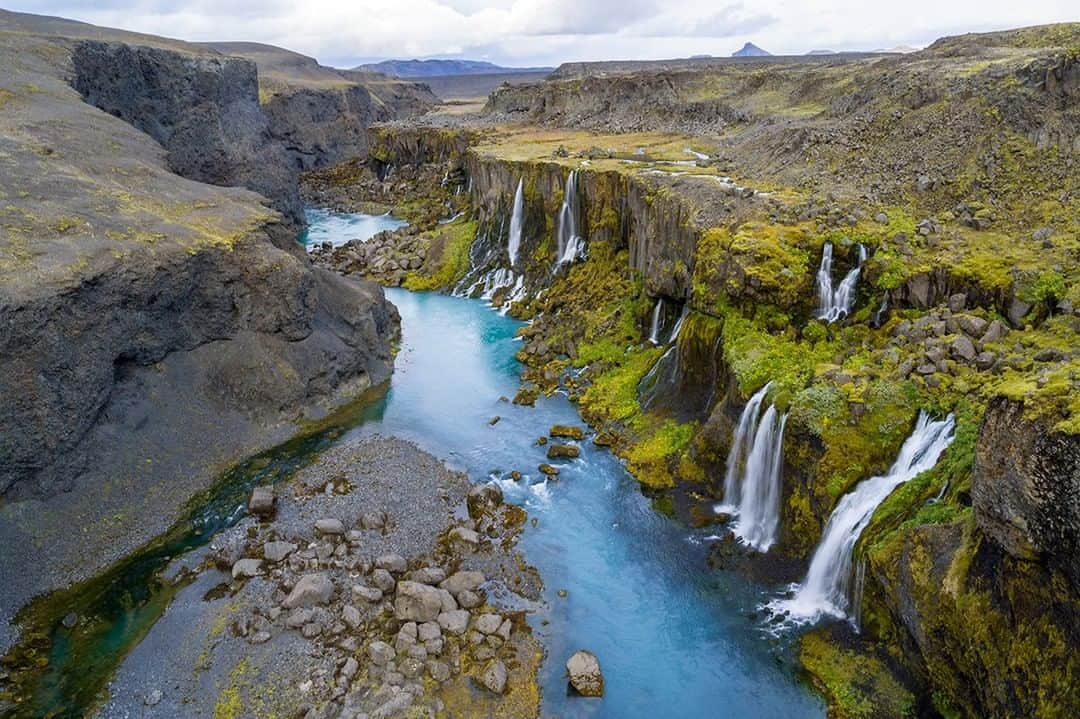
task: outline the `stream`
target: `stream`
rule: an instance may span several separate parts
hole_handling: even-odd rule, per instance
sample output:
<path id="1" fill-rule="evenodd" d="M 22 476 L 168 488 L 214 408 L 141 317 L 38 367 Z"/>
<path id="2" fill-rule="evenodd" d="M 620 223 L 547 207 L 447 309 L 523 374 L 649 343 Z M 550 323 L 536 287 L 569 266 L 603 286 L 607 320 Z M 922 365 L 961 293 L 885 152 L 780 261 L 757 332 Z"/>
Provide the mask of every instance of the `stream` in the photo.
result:
<path id="1" fill-rule="evenodd" d="M 688 529 L 655 510 L 615 455 L 584 440 L 580 458 L 561 464 L 558 479 L 547 481 L 536 467 L 547 458 L 536 440 L 554 424 L 583 424 L 574 405 L 563 394 L 539 399 L 534 408 L 511 405 L 521 367 L 513 355 L 521 346 L 515 335 L 522 323 L 495 312 L 484 301 L 391 289 L 386 293 L 402 314 L 402 343 L 388 391 L 335 415 L 310 433 L 238 465 L 191 505 L 188 515 L 166 535 L 89 582 L 53 595 L 38 611 L 50 641 L 41 644 L 50 661 L 33 683 L 31 698 L 6 716 L 81 717 L 98 702 L 103 688 L 127 654 L 150 630 L 183 586 L 160 580 L 160 572 L 181 553 L 206 544 L 216 532 L 236 522 L 251 486 L 283 480 L 339 439 L 374 433 L 408 438 L 477 481 L 498 480 L 508 500 L 524 505 L 537 524 L 528 523 L 519 547 L 545 580 L 544 607 L 530 619 L 548 654 L 540 673 L 544 716 L 575 717 L 752 717 L 756 719 L 824 717 L 823 703 L 797 680 L 789 651 L 767 639 L 753 613 L 777 588 L 755 584 L 737 573 L 713 571 L 706 566 L 709 531 Z M 576 649 L 588 649 L 598 656 L 605 675 L 605 697 L 599 700 L 567 696 L 564 662 Z M 331 242 L 335 230 L 316 219 L 309 234 Z M 71 611 L 81 617 L 76 629 L 65 629 L 58 621 Z M 512 469 L 525 475 L 518 483 L 508 479 Z M 336 219 L 338 229 L 357 224 Z"/>

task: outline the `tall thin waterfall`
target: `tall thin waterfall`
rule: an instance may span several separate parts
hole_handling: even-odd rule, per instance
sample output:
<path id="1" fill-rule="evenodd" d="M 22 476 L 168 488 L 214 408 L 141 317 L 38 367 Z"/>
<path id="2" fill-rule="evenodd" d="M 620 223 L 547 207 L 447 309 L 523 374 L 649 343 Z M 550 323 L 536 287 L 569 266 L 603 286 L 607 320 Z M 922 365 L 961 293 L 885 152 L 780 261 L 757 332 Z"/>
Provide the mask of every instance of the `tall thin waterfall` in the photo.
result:
<path id="1" fill-rule="evenodd" d="M 933 467 L 954 438 L 955 421 L 951 414 L 943 420 L 935 421 L 922 411 L 912 435 L 905 441 L 895 462 L 887 473 L 863 481 L 841 499 L 827 522 L 821 541 L 815 551 L 805 580 L 796 587 L 794 596 L 790 599 L 773 601 L 769 606 L 776 613 L 788 612 L 790 620 L 798 622 L 814 621 L 825 615 L 843 618 L 847 616 L 852 598 L 850 590 L 853 573 L 853 550 L 861 534 L 869 523 L 876 509 L 896 487 Z"/>
<path id="2" fill-rule="evenodd" d="M 565 184 L 563 201 L 558 214 L 557 233 L 558 245 L 556 267 L 573 262 L 583 256 L 585 248 L 584 241 L 578 230 L 577 222 L 580 215 L 577 182 L 577 170 L 572 170 L 569 174 Z"/>
<path id="3" fill-rule="evenodd" d="M 523 192 L 523 179 L 520 179 L 515 193 L 509 231 L 508 247 L 509 261 L 512 269 L 517 263 L 517 258 L 521 243 L 522 237 L 524 205 Z"/>
<path id="4" fill-rule="evenodd" d="M 779 519 L 779 510 L 783 436 L 787 415 L 779 415 L 774 405 L 766 409 L 759 422 L 751 450 L 746 461 L 739 505 L 735 513 L 735 521 L 731 528 L 734 534 L 755 550 L 765 552 L 775 543 Z"/>
<path id="5" fill-rule="evenodd" d="M 834 288 L 832 279 L 833 245 L 827 242 L 823 247 L 822 259 L 817 275 L 817 282 L 819 298 L 819 307 L 814 316 L 830 323 L 849 315 L 855 299 L 855 288 L 863 265 L 867 258 L 867 251 L 864 245 L 858 244 L 859 259 L 858 264 L 847 273 L 839 285 Z"/>
<path id="6" fill-rule="evenodd" d="M 723 503 L 716 507 L 716 512 L 735 513 L 740 502 L 739 498 L 741 486 L 742 464 L 751 451 L 753 438 L 756 433 L 757 424 L 760 407 L 772 383 L 769 382 L 754 394 L 743 409 L 737 425 L 727 459 L 724 486 Z"/>
<path id="7" fill-rule="evenodd" d="M 669 342 L 674 342 L 677 340 L 682 327 L 689 313 L 689 307 L 687 302 L 683 307 L 677 320 L 672 330 Z"/>
<path id="8" fill-rule="evenodd" d="M 652 314 L 649 338 L 649 342 L 655 345 L 661 344 L 660 339 L 660 333 L 662 328 L 663 302 L 663 298 L 658 298 Z"/>
<path id="9" fill-rule="evenodd" d="M 726 464 L 723 503 L 716 507 L 716 511 L 730 513 L 734 518 L 731 529 L 736 536 L 753 549 L 765 552 L 775 543 L 779 520 L 783 436 L 787 417 L 781 414 L 771 404 L 762 414 L 760 409 L 771 386 L 771 381 L 753 395 L 742 412 L 734 433 Z"/>

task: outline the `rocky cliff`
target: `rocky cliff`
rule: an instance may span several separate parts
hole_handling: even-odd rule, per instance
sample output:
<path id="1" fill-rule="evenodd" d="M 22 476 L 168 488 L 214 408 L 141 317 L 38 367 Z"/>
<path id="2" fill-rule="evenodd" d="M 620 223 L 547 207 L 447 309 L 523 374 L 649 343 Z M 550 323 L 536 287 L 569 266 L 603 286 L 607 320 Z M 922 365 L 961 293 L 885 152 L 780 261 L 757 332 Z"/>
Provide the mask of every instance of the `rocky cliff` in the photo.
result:
<path id="1" fill-rule="evenodd" d="M 379 288 L 313 269 L 295 244 L 295 225 L 270 206 L 298 211 L 294 180 L 282 168 L 257 103 L 254 65 L 165 40 L 128 46 L 127 35 L 72 23 L 58 26 L 4 12 L 0 34 L 0 130 L 3 169 L 0 180 L 0 422 L 0 576 L 0 646 L 13 637 L 8 623 L 17 608 L 34 595 L 91 573 L 167 528 L 185 502 L 239 457 L 274 443 L 389 377 L 397 318 Z M 263 188 L 268 198 L 239 187 L 219 187 L 195 180 Z"/>
<path id="2" fill-rule="evenodd" d="M 259 71 L 259 93 L 272 136 L 283 144 L 295 168 L 307 170 L 357 157 L 367 157 L 367 127 L 373 123 L 407 118 L 422 114 L 437 104 L 437 98 L 424 83 L 394 79 L 376 73 L 334 69 L 320 65 L 315 59 L 280 48 L 254 43 L 209 43 L 204 45 L 225 54 L 245 57 L 257 64 Z"/>

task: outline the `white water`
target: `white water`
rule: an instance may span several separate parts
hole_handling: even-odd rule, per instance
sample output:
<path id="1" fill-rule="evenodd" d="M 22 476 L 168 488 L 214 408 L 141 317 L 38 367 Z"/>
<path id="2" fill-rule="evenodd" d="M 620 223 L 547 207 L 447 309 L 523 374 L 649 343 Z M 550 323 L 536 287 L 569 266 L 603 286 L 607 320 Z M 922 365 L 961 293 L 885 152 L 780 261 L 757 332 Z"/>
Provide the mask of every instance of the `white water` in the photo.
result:
<path id="1" fill-rule="evenodd" d="M 779 509 L 783 436 L 787 415 L 780 415 L 774 406 L 769 406 L 760 419 L 745 465 L 739 503 L 732 528 L 733 533 L 746 544 L 757 551 L 766 552 L 775 543 L 779 520 Z"/>
<path id="2" fill-rule="evenodd" d="M 863 481 L 841 499 L 828 521 L 821 540 L 814 554 L 805 580 L 795 588 L 795 594 L 791 599 L 774 601 L 768 605 L 775 614 L 788 613 L 789 620 L 799 623 L 813 622 L 824 616 L 847 617 L 851 604 L 852 558 L 855 545 L 878 507 L 896 487 L 934 466 L 954 437 L 955 420 L 951 414 L 944 420 L 934 421 L 923 411 L 911 436 L 905 441 L 893 466 L 886 474 Z"/>
<path id="3" fill-rule="evenodd" d="M 716 506 L 715 511 L 733 514 L 739 505 L 743 461 L 750 452 L 753 438 L 756 432 L 759 410 L 772 383 L 769 382 L 752 396 L 742 412 L 737 425 L 727 459 L 724 486 L 723 503 Z"/>
<path id="4" fill-rule="evenodd" d="M 823 247 L 822 259 L 817 275 L 817 282 L 819 298 L 819 306 L 815 316 L 831 323 L 849 315 L 855 299 L 855 290 L 861 269 L 867 258 L 866 248 L 862 244 L 858 244 L 859 258 L 858 264 L 847 273 L 839 285 L 834 288 L 832 279 L 833 245 L 827 242 Z"/>
<path id="5" fill-rule="evenodd" d="M 673 342 L 677 341 L 680 332 L 685 320 L 689 313 L 688 305 L 684 305 L 674 327 L 673 327 L 671 335 L 668 341 Z"/>
<path id="6" fill-rule="evenodd" d="M 752 396 L 741 414 L 734 433 L 726 464 L 723 501 L 714 511 L 733 514 L 732 532 L 743 542 L 757 551 L 765 552 L 775 543 L 779 520 L 783 437 L 787 415 L 780 415 L 774 406 L 770 406 L 761 414 L 761 408 L 772 383 L 770 382 Z"/>
<path id="7" fill-rule="evenodd" d="M 660 345 L 660 338 L 663 304 L 663 298 L 658 298 L 652 314 L 651 324 L 649 338 L 649 342 L 655 345 Z"/>
<path id="8" fill-rule="evenodd" d="M 520 179 L 514 197 L 510 226 L 508 244 L 508 251 L 510 267 L 512 268 L 516 265 L 518 253 L 521 245 L 524 208 L 523 189 L 523 179 Z"/>
<path id="9" fill-rule="evenodd" d="M 585 256 L 585 242 L 578 230 L 577 221 L 580 214 L 579 209 L 579 199 L 577 185 L 577 169 L 569 173 L 565 184 L 563 201 L 558 215 L 557 230 L 558 249 L 557 253 L 556 268 L 564 264 L 569 264 Z"/>

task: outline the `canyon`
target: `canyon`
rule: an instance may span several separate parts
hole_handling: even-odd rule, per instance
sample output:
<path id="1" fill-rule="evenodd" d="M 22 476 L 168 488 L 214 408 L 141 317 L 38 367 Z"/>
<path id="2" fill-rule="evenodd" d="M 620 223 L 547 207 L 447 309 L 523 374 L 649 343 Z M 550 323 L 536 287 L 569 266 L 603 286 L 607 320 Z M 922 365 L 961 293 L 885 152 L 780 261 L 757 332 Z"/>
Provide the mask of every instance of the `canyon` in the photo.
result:
<path id="1" fill-rule="evenodd" d="M 291 590 L 298 567 L 356 571 L 367 539 L 329 540 L 306 503 L 355 516 L 362 478 L 340 456 L 396 456 L 425 493 L 447 485 L 448 513 L 416 527 L 430 546 L 410 547 L 409 574 L 494 566 L 532 602 L 542 597 L 525 562 L 548 558 L 517 509 L 451 511 L 475 496 L 432 457 L 352 435 L 358 416 L 452 455 L 458 434 L 425 443 L 421 419 L 369 418 L 413 390 L 397 314 L 387 291 L 416 317 L 424 291 L 480 300 L 505 317 L 520 373 L 489 429 L 526 428 L 566 398 L 589 426 L 565 451 L 555 430 L 514 450 L 545 453 L 551 464 L 485 478 L 520 500 L 536 522 L 536 494 L 585 480 L 574 449 L 612 475 L 615 454 L 665 528 L 655 536 L 687 531 L 708 550 L 694 574 L 753 584 L 752 621 L 728 629 L 787 647 L 834 717 L 1064 717 L 1080 713 L 1075 647 L 1080 643 L 1080 170 L 1080 24 L 1066 24 L 945 38 L 916 53 L 563 66 L 547 78 L 498 87 L 475 113 L 441 105 L 423 83 L 331 68 L 286 50 L 248 43 L 193 44 L 0 11 L 0 57 L 12 71 L 0 81 L 3 255 L 0 261 L 0 577 L 1 713 L 20 716 L 15 687 L 34 684 L 36 643 L 64 616 L 48 606 L 183 524 L 191 499 L 216 490 L 228 469 L 296 437 L 320 437 L 297 473 L 293 455 L 277 464 L 293 494 L 273 525 L 230 515 L 204 564 L 228 566 L 235 595 L 258 607 L 265 576 L 243 576 L 243 563 L 283 540 L 311 545 L 302 562 L 269 575 Z M 517 610 L 494 607 L 512 620 L 482 654 L 461 644 L 461 678 L 409 696 L 471 716 L 538 714 L 539 644 Z M 357 642 L 326 649 L 311 716 L 360 713 L 361 681 L 389 684 L 394 660 L 370 662 Z M 301 246 L 306 209 L 393 216 L 408 224 L 367 239 Z M 373 605 L 362 638 L 397 652 L 409 613 Z M 409 490 L 387 486 L 378 499 L 408 526 Z M 178 626 L 165 601 L 145 651 Z M 284 621 L 253 610 L 242 640 L 272 626 Z M 778 692 L 775 699 L 811 716 L 812 701 Z M 474 483 L 489 469 L 466 452 L 463 463 Z M 143 680 L 118 654 L 120 684 Z M 234 695 L 198 699 L 214 716 Z M 175 611 L 201 604 L 180 594 Z M 399 601 L 406 571 L 394 568 Z"/>

